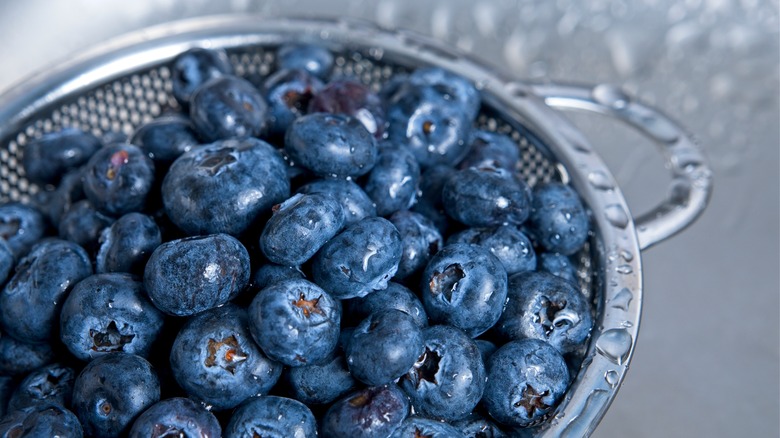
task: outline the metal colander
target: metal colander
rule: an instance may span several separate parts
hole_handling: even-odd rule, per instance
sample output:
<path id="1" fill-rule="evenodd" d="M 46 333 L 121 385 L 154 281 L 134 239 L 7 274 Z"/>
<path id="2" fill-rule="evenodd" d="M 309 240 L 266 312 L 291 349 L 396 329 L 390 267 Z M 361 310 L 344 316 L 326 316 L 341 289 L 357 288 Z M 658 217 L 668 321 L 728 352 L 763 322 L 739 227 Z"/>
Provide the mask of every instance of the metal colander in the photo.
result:
<path id="1" fill-rule="evenodd" d="M 20 163 L 26 144 L 32 139 L 64 127 L 77 127 L 101 136 L 114 131 L 130 135 L 136 128 L 163 113 L 179 108 L 172 94 L 170 62 L 178 54 L 192 47 L 217 47 L 226 49 L 237 74 L 258 85 L 274 68 L 276 47 L 287 42 L 316 42 L 328 46 L 336 55 L 334 75 L 353 77 L 377 90 L 393 75 L 421 66 L 438 65 L 470 78 L 483 91 L 483 108 L 477 122 L 480 128 L 505 133 L 515 140 L 522 155 L 517 169 L 530 185 L 556 179 L 574 185 L 591 211 L 594 232 L 586 248 L 578 254 L 581 291 L 593 302 L 596 323 L 589 342 L 583 349 L 583 361 L 576 379 L 561 404 L 536 431 L 543 436 L 584 436 L 593 431 L 617 392 L 630 360 L 638 330 L 642 293 L 639 251 L 681 230 L 701 214 L 710 192 L 710 174 L 697 147 L 679 127 L 665 117 L 609 86 L 583 87 L 518 82 L 429 39 L 402 31 L 381 29 L 369 23 L 342 20 L 288 19 L 262 20 L 256 17 L 229 16 L 172 23 L 116 40 L 31 79 L 0 97 L 0 199 L 27 202 L 41 189 L 27 181 Z M 551 106 L 605 113 L 627 122 L 660 144 L 674 178 L 672 194 L 664 204 L 634 223 L 620 191 L 610 173 L 580 133 Z"/>

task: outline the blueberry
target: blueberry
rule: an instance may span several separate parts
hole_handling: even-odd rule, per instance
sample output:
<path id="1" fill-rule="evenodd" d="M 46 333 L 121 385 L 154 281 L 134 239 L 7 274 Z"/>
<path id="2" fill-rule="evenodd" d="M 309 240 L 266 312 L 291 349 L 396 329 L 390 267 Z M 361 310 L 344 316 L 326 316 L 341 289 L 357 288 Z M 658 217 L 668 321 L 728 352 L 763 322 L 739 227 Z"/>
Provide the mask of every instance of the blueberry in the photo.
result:
<path id="1" fill-rule="evenodd" d="M 191 150 L 178 158 L 172 165 L 162 184 L 162 196 L 165 210 L 171 221 L 189 235 L 217 233 L 241 234 L 263 214 L 270 211 L 271 207 L 289 197 L 290 187 L 286 174 L 286 165 L 274 148 L 262 140 L 248 138 L 241 140 L 225 140 Z"/>
<path id="2" fill-rule="evenodd" d="M 176 158 L 200 144 L 190 120 L 178 115 L 160 117 L 144 124 L 135 131 L 130 142 L 140 148 L 154 161 L 155 165 L 164 167 L 170 165 Z"/>
<path id="3" fill-rule="evenodd" d="M 309 113 L 322 112 L 334 114 L 344 114 L 358 119 L 369 132 L 377 138 L 381 138 L 384 132 L 385 116 L 383 105 L 378 96 L 372 92 L 368 86 L 351 79 L 333 80 L 317 93 L 310 102 Z"/>
<path id="4" fill-rule="evenodd" d="M 572 255 L 581 249 L 589 236 L 589 218 L 580 198 L 574 189 L 569 186 L 559 183 L 540 184 L 534 188 L 532 206 L 529 225 L 531 231 L 540 245 L 550 252 L 556 252 L 566 255 Z"/>
<path id="5" fill-rule="evenodd" d="M 312 270 L 314 281 L 338 299 L 362 297 L 376 290 L 386 289 L 388 280 L 396 273 L 402 254 L 402 246 L 399 233 L 388 220 L 380 218 L 367 218 L 352 225 L 325 244 L 313 259 Z"/>
<path id="6" fill-rule="evenodd" d="M 279 69 L 290 69 L 305 70 L 310 74 L 324 80 L 328 77 L 333 66 L 334 61 L 332 53 L 326 48 L 316 44 L 299 44 L 288 44 L 280 47 L 277 53 L 277 62 Z"/>
<path id="7" fill-rule="evenodd" d="M 297 118 L 305 114 L 312 98 L 323 86 L 321 81 L 304 70 L 280 70 L 267 78 L 264 83 L 264 94 L 269 106 L 269 133 L 273 135 L 283 135 L 291 123 Z"/>
<path id="8" fill-rule="evenodd" d="M 8 410 L 12 411 L 40 404 L 55 404 L 66 408 L 70 406 L 73 385 L 75 378 L 75 371 L 71 368 L 58 363 L 45 366 L 34 371 L 25 377 L 13 393 L 8 402 Z"/>
<path id="9" fill-rule="evenodd" d="M 221 428 L 215 416 L 198 404 L 186 398 L 173 398 L 160 401 L 150 407 L 139 416 L 133 424 L 128 434 L 128 438 L 171 437 L 199 437 L 208 438 L 221 436 Z"/>
<path id="10" fill-rule="evenodd" d="M 446 211 L 451 217 L 466 225 L 473 227 L 483 227 L 496 226 L 504 224 L 520 225 L 527 219 L 530 213 L 530 190 L 524 182 L 515 178 L 512 174 L 505 170 L 486 167 L 484 168 L 474 168 L 458 171 L 451 176 L 443 187 L 442 196 L 443 204 Z"/>
<path id="11" fill-rule="evenodd" d="M 103 133 L 103 134 L 100 138 L 100 140 L 104 146 L 107 146 L 119 143 L 128 143 L 130 138 L 128 135 L 123 132 L 112 130 L 107 131 Z"/>
<path id="12" fill-rule="evenodd" d="M 85 198 L 82 181 L 83 174 L 86 167 L 82 166 L 65 174 L 60 181 L 58 186 L 54 190 L 48 191 L 44 191 L 37 193 L 44 199 L 35 204 L 46 216 L 53 225 L 58 228 L 61 217 L 77 202 Z"/>
<path id="13" fill-rule="evenodd" d="M 512 225 L 504 225 L 493 228 L 471 228 L 451 236 L 447 243 L 469 243 L 478 245 L 488 250 L 500 260 L 509 276 L 515 273 L 535 270 L 537 262 L 534 249 L 530 240 L 520 229 Z"/>
<path id="14" fill-rule="evenodd" d="M 372 171 L 368 175 L 364 187 L 365 191 L 374 202 L 379 216 L 388 216 L 397 211 L 410 208 L 415 203 L 420 176 L 420 168 L 413 154 L 403 147 L 398 148 L 388 145 L 381 150 L 377 162 Z"/>
<path id="15" fill-rule="evenodd" d="M 10 438 L 58 437 L 63 438 L 82 438 L 84 433 L 77 417 L 70 411 L 61 406 L 53 404 L 41 404 L 18 410 L 0 422 L 0 436 Z"/>
<path id="16" fill-rule="evenodd" d="M 373 386 L 388 384 L 405 374 L 412 366 L 421 354 L 423 341 L 421 329 L 410 315 L 402 311 L 394 309 L 388 309 L 373 313 L 355 328 L 346 350 L 347 363 L 351 372 L 355 378 L 368 385 Z"/>
<path id="17" fill-rule="evenodd" d="M 375 291 L 361 298 L 355 298 L 345 302 L 345 314 L 360 321 L 375 312 L 391 309 L 399 310 L 408 314 L 414 321 L 418 327 L 423 328 L 428 325 L 428 318 L 424 308 L 418 297 L 409 289 L 397 283 L 389 282 L 386 289 Z"/>
<path id="18" fill-rule="evenodd" d="M 16 380 L 11 376 L 0 376 L 0 424 L 2 424 L 2 419 L 8 411 L 13 411 L 13 409 L 6 409 L 10 398 L 15 390 L 16 384 Z"/>
<path id="19" fill-rule="evenodd" d="M 498 347 L 492 342 L 485 340 L 479 339 L 475 341 L 480 351 L 483 362 L 486 364 L 492 354 L 496 351 Z"/>
<path id="20" fill-rule="evenodd" d="M 423 271 L 422 282 L 422 301 L 428 315 L 432 321 L 450 324 L 467 332 L 470 336 L 475 337 L 484 332 L 494 325 L 501 315 L 505 304 L 507 293 L 507 274 L 500 261 L 488 251 L 480 246 L 469 244 L 454 244 L 447 246 L 434 256 Z"/>
<path id="21" fill-rule="evenodd" d="M 50 184 L 56 184 L 65 173 L 78 167 L 86 162 L 96 151 L 102 147 L 101 141 L 93 135 L 74 128 L 67 128 L 56 132 L 46 134 L 40 138 L 33 140 L 25 146 L 23 150 L 22 165 L 25 171 L 25 175 L 29 181 L 39 185 Z"/>
<path id="22" fill-rule="evenodd" d="M 291 367 L 322 363 L 330 357 L 337 345 L 341 318 L 341 304 L 317 285 L 305 280 L 288 280 L 265 288 L 259 292 L 253 300 L 249 309 L 250 329 L 255 340 L 266 355 Z"/>
<path id="23" fill-rule="evenodd" d="M 417 438 L 421 437 L 430 438 L 464 438 L 463 433 L 451 425 L 447 423 L 426 418 L 414 416 L 408 418 L 391 434 L 389 438 Z"/>
<path id="24" fill-rule="evenodd" d="M 194 48 L 178 55 L 173 61 L 172 68 L 172 91 L 174 96 L 181 105 L 186 107 L 194 91 L 201 85 L 211 79 L 227 74 L 232 74 L 233 70 L 226 53 L 221 50 Z"/>
<path id="25" fill-rule="evenodd" d="M 106 215 L 96 209 L 89 200 L 82 200 L 75 203 L 63 214 L 59 223 L 59 237 L 66 240 L 73 242 L 86 249 L 90 254 L 94 254 L 98 247 L 101 234 L 107 228 L 114 222 L 114 218 Z"/>
<path id="26" fill-rule="evenodd" d="M 212 234 L 214 235 L 192 237 L 166 242 L 155 249 L 146 265 L 144 272 L 144 284 L 151 300 L 157 308 L 168 314 L 179 316 L 192 315 L 224 304 L 236 297 L 249 281 L 250 261 L 248 252 L 238 240 L 226 234 Z"/>
<path id="27" fill-rule="evenodd" d="M 408 81 L 411 85 L 419 87 L 424 87 L 428 86 L 432 88 L 452 106 L 458 107 L 466 112 L 471 120 L 475 119 L 480 107 L 481 100 L 479 92 L 469 80 L 452 72 L 436 67 L 429 67 L 417 69 L 408 76 Z"/>
<path id="28" fill-rule="evenodd" d="M 277 265 L 275 264 L 265 264 L 256 270 L 252 276 L 251 283 L 255 289 L 259 290 L 271 285 L 287 280 L 298 279 L 303 279 L 306 277 L 298 267 Z"/>
<path id="29" fill-rule="evenodd" d="M 546 272 L 527 272 L 513 275 L 509 280 L 509 291 L 506 310 L 496 325 L 497 332 L 507 339 L 538 339 L 549 343 L 563 354 L 575 351 L 583 344 L 588 337 L 593 324 L 591 313 L 591 306 L 587 300 L 572 283 Z"/>
<path id="30" fill-rule="evenodd" d="M 92 274 L 92 265 L 88 255 L 81 247 L 73 243 L 55 239 L 42 242 L 33 247 L 32 251 L 18 263 L 14 275 L 0 294 L 0 322 L 7 334 L 25 342 L 47 342 L 54 334 L 62 304 L 73 286 Z"/>
<path id="31" fill-rule="evenodd" d="M 578 271 L 575 262 L 568 256 L 556 253 L 543 252 L 538 255 L 539 266 L 539 270 L 547 272 L 567 280 L 576 285 L 579 285 L 579 280 Z"/>
<path id="32" fill-rule="evenodd" d="M 343 353 L 337 349 L 330 360 L 320 365 L 312 365 L 288 368 L 285 373 L 284 377 L 289 389 L 290 394 L 296 399 L 310 405 L 328 404 L 333 402 L 355 388 L 358 384 L 350 373 Z"/>
<path id="33" fill-rule="evenodd" d="M 224 431 L 224 438 L 260 437 L 265 438 L 284 438 L 288 437 L 303 438 L 313 438 L 317 436 L 317 428 L 316 419 L 307 406 L 298 401 L 288 398 L 273 396 L 252 398 L 239 407 L 234 413 Z"/>
<path id="34" fill-rule="evenodd" d="M 509 436 L 501 430 L 497 425 L 487 418 L 475 413 L 473 413 L 465 418 L 452 423 L 452 426 L 463 432 L 466 438 L 505 438 Z"/>
<path id="35" fill-rule="evenodd" d="M 413 206 L 412 210 L 425 216 L 434 223 L 440 232 L 444 233 L 449 228 L 449 220 L 445 211 L 442 199 L 442 191 L 445 184 L 455 170 L 449 166 L 445 165 L 436 165 L 428 168 L 421 175 L 421 181 L 419 187 L 419 191 L 418 202 Z"/>
<path id="36" fill-rule="evenodd" d="M 313 194 L 307 195 L 297 194 L 275 207 L 272 217 L 268 220 L 262 232 L 259 243 L 264 255 L 271 261 L 278 264 L 290 266 L 298 266 L 309 260 L 322 246 L 342 229 L 345 216 L 341 205 L 333 196 L 322 194 Z"/>
<path id="37" fill-rule="evenodd" d="M 143 289 L 143 284 L 130 275 L 123 273 L 109 273 L 90 276 L 78 283 L 64 302 L 60 316 L 60 336 L 62 341 L 72 354 L 84 361 L 114 352 L 123 352 L 147 356 L 163 325 L 163 316 L 149 301 Z"/>
<path id="38" fill-rule="evenodd" d="M 106 214 L 117 216 L 133 211 L 140 211 L 145 205 L 147 196 L 151 190 L 155 172 L 152 160 L 140 149 L 136 146 L 128 144 L 115 144 L 103 148 L 95 153 L 86 165 L 83 178 L 83 187 L 85 195 L 89 199 L 96 209 Z"/>
<path id="39" fill-rule="evenodd" d="M 429 416 L 449 421 L 461 419 L 471 413 L 481 399 L 485 385 L 486 375 L 479 349 L 474 341 L 462 331 L 452 326 L 441 325 L 429 327 L 423 330 L 424 352 L 407 374 L 402 377 L 399 383 L 411 400 L 416 412 Z"/>
<path id="40" fill-rule="evenodd" d="M 403 279 L 423 268 L 429 261 L 444 245 L 441 233 L 430 219 L 419 213 L 402 210 L 393 214 L 389 219 L 398 230 L 402 240 L 403 249 L 402 256 L 395 278 Z"/>
<path id="41" fill-rule="evenodd" d="M 151 364 L 140 356 L 124 353 L 111 353 L 98 358 L 88 363 L 75 380 L 72 399 L 73 409 L 81 422 L 85 435 L 90 436 L 112 437 L 124 435 L 137 417 L 160 399 L 160 389 L 158 377 Z"/>
<path id="42" fill-rule="evenodd" d="M 351 181 L 343 180 L 317 180 L 301 187 L 298 191 L 305 194 L 312 194 L 316 193 L 329 194 L 340 202 L 345 214 L 345 226 L 351 225 L 365 218 L 376 216 L 376 207 L 372 201 L 359 185 Z"/>
<path id="43" fill-rule="evenodd" d="M 11 202 L 0 205 L 0 237 L 5 239 L 15 258 L 19 259 L 29 251 L 33 244 L 37 242 L 44 235 L 45 229 L 45 219 L 42 213 L 34 207 L 16 202 Z"/>
<path id="44" fill-rule="evenodd" d="M 520 153 L 518 145 L 508 136 L 504 134 L 480 130 L 472 132 L 471 144 L 471 148 L 467 156 L 459 165 L 459 169 L 467 169 L 471 167 L 481 168 L 484 167 L 501 168 L 513 173 L 520 162 Z"/>
<path id="45" fill-rule="evenodd" d="M 268 105 L 259 91 L 249 82 L 241 78 L 230 75 L 224 75 L 212 79 L 199 86 L 191 96 L 190 107 L 190 118 L 196 131 L 204 140 L 211 142 L 223 139 L 255 137 L 263 133 L 267 123 L 268 113 Z"/>
<path id="46" fill-rule="evenodd" d="M 468 139 L 471 127 L 471 119 L 466 111 L 447 100 L 433 88 L 429 87 L 402 87 L 390 102 L 387 111 L 388 126 L 387 135 L 391 142 L 408 147 L 417 159 L 421 167 L 425 168 L 438 164 L 454 165 L 463 159 L 468 152 Z"/>
<path id="47" fill-rule="evenodd" d="M 561 399 L 565 392 L 569 381 L 569 374 L 565 361 L 557 350 L 545 342 L 534 339 L 524 339 L 507 343 L 494 353 L 488 364 L 488 379 L 483 399 L 483 403 L 492 417 L 503 424 L 510 426 L 531 426 L 543 419 Z"/>
<path id="48" fill-rule="evenodd" d="M 96 259 L 96 269 L 98 273 L 113 272 L 125 272 L 142 275 L 147 261 L 151 254 L 161 243 L 161 233 L 159 228 L 151 217 L 138 213 L 128 213 L 120 218 L 109 227 L 104 230 L 100 239 L 100 247 Z"/>
<path id="49" fill-rule="evenodd" d="M 290 125 L 285 137 L 285 149 L 292 160 L 319 176 L 341 178 L 362 176 L 372 170 L 378 158 L 378 147 L 375 139 L 358 119 L 339 114 L 315 113 L 298 118 Z"/>
<path id="50" fill-rule="evenodd" d="M 409 402 L 405 395 L 394 385 L 366 388 L 351 394 L 332 405 L 322 419 L 321 431 L 324 438 L 336 438 L 343 437 L 358 438 L 387 437 L 400 426 L 409 413 Z"/>
<path id="51" fill-rule="evenodd" d="M 51 344 L 45 343 L 33 344 L 19 341 L 4 333 L 0 332 L 0 375 L 16 375 L 28 373 L 49 363 L 54 359 L 55 355 Z"/>
<path id="52" fill-rule="evenodd" d="M 246 311 L 230 304 L 223 307 L 205 311 L 188 320 L 177 335 L 170 352 L 170 362 L 174 377 L 181 387 L 191 396 L 218 411 L 232 409 L 250 397 L 267 393 L 279 379 L 282 369 L 281 365 L 268 359 L 258 348 L 252 340 Z"/>

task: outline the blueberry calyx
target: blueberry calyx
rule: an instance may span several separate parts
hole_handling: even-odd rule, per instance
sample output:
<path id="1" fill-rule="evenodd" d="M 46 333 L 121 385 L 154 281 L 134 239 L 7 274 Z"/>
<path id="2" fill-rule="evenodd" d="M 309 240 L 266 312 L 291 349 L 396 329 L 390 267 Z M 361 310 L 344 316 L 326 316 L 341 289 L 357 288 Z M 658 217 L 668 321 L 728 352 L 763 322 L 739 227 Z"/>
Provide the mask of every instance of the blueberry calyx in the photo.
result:
<path id="1" fill-rule="evenodd" d="M 318 306 L 319 301 L 322 297 L 322 295 L 316 298 L 309 300 L 305 300 L 305 295 L 302 291 L 297 300 L 292 301 L 292 304 L 300 309 L 306 318 L 310 318 L 312 314 L 318 314 L 323 315 L 323 312 Z"/>
<path id="2" fill-rule="evenodd" d="M 430 290 L 433 295 L 442 294 L 447 302 L 451 302 L 453 293 L 457 288 L 459 283 L 466 275 L 461 265 L 456 263 L 447 266 L 442 272 L 434 271 L 434 273 L 429 284 Z"/>
<path id="3" fill-rule="evenodd" d="M 543 397 L 549 396 L 549 391 L 546 390 L 539 393 L 530 385 L 527 383 L 521 394 L 521 399 L 513 404 L 515 408 L 522 407 L 526 409 L 529 418 L 533 418 L 536 410 L 546 410 L 551 407 L 542 401 Z"/>
<path id="4" fill-rule="evenodd" d="M 135 337 L 135 334 L 125 335 L 118 329 L 116 321 L 111 320 L 104 331 L 100 331 L 93 329 L 89 329 L 89 335 L 93 340 L 93 345 L 90 350 L 103 353 L 123 351 L 125 345 L 130 344 Z M 124 324 L 124 329 L 127 329 L 127 324 Z"/>
<path id="5" fill-rule="evenodd" d="M 209 339 L 207 348 L 209 353 L 204 361 L 204 366 L 209 367 L 218 366 L 235 375 L 236 366 L 240 363 L 248 359 L 248 354 L 240 349 L 239 342 L 233 334 L 218 341 L 212 338 Z"/>

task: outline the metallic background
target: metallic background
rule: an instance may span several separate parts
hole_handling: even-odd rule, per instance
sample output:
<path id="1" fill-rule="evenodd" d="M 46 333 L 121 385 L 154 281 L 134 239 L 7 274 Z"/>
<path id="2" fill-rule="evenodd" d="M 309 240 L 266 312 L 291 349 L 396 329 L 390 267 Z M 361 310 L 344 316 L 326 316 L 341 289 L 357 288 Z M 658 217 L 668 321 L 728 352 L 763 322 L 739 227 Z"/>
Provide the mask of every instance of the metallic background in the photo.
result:
<path id="1" fill-rule="evenodd" d="M 699 222 L 680 235 L 643 253 L 645 297 L 641 332 L 627 380 L 595 436 L 605 437 L 780 436 L 780 280 L 780 179 L 780 80 L 779 8 L 777 0 L 594 0 L 516 1 L 512 0 L 366 1 L 349 0 L 269 1 L 146 0 L 124 1 L 86 0 L 0 0 L 0 91 L 58 61 L 106 39 L 139 28 L 181 18 L 228 12 L 250 12 L 265 15 L 305 15 L 350 16 L 368 19 L 390 27 L 403 27 L 437 37 L 515 74 L 519 78 L 617 84 L 679 120 L 700 139 L 715 172 L 715 190 L 710 207 Z M 595 116 L 570 116 L 585 131 L 612 170 L 636 216 L 663 199 L 668 178 L 652 145 L 634 132 Z"/>

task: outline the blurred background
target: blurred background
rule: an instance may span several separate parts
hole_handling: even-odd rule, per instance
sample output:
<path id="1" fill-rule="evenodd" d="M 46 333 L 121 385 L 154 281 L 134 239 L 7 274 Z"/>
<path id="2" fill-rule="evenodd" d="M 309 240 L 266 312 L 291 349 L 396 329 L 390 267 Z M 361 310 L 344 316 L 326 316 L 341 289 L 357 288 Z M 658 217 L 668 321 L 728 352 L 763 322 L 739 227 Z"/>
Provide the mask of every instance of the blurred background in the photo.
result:
<path id="1" fill-rule="evenodd" d="M 599 437 L 780 436 L 780 277 L 780 127 L 780 52 L 778 0 L 566 0 L 532 1 L 500 0 L 379 1 L 341 0 L 281 1 L 135 0 L 131 2 L 98 0 L 30 0 L 16 2 L 0 0 L 0 93 L 17 82 L 106 39 L 147 26 L 183 18 L 229 12 L 252 13 L 265 16 L 298 15 L 350 16 L 367 19 L 388 27 L 402 27 L 439 38 L 523 79 L 616 84 L 679 120 L 700 140 L 715 172 L 715 189 L 711 205 L 700 221 L 680 235 L 643 253 L 645 295 L 641 332 L 627 380 L 595 435 Z M 651 144 L 632 131 L 595 116 L 570 115 L 590 138 L 617 178 L 635 217 L 663 199 L 668 180 L 661 160 Z"/>

